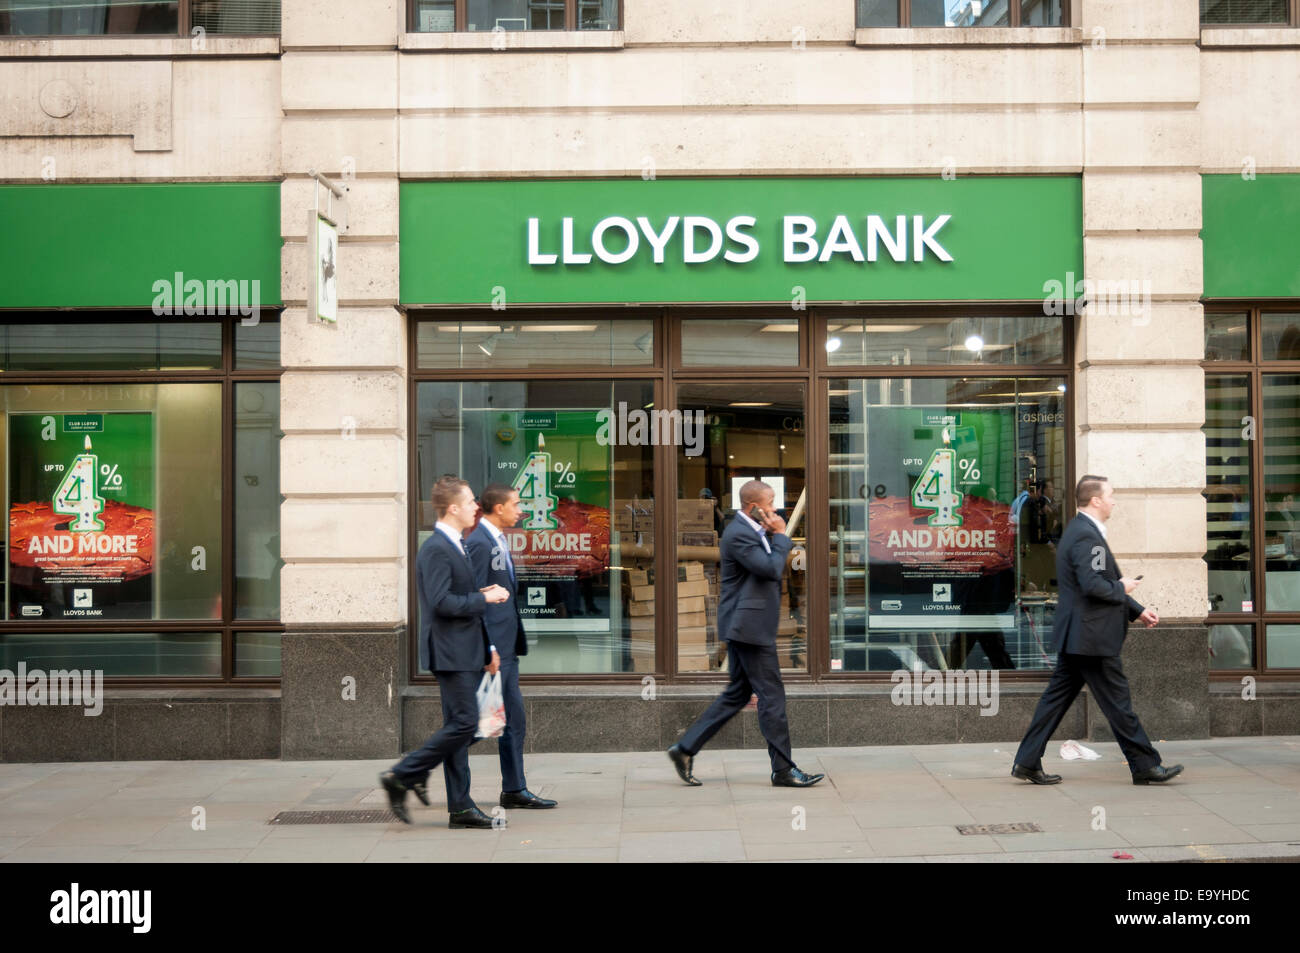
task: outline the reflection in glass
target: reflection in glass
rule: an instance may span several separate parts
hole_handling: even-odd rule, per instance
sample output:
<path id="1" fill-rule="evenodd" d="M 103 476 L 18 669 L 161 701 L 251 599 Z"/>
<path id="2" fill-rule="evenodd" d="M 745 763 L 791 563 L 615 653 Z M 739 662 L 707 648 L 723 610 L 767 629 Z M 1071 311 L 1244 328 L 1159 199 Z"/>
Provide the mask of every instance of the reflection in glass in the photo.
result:
<path id="1" fill-rule="evenodd" d="M 1249 360 L 1248 314 L 1244 312 L 1224 314 L 1220 313 L 1206 312 L 1204 316 L 1205 330 L 1205 352 L 1206 360 L 1216 361 L 1240 361 Z"/>
<path id="2" fill-rule="evenodd" d="M 1066 518 L 1064 378 L 916 379 L 844 379 L 829 382 L 830 433 L 831 671 L 980 668 L 1044 669 L 1055 663 L 1047 648 L 1056 600 L 1055 547 Z"/>
<path id="3" fill-rule="evenodd" d="M 274 318 L 268 319 L 264 314 L 256 324 L 245 324 L 242 320 L 234 323 L 235 343 L 235 369 L 239 370 L 269 368 L 277 369 L 281 367 L 280 321 Z"/>
<path id="4" fill-rule="evenodd" d="M 453 32 L 455 28 L 455 0 L 415 0 L 414 19 L 409 28 L 414 32 Z"/>
<path id="5" fill-rule="evenodd" d="M 1009 22 L 1008 0 L 911 0 L 911 23 L 913 27 L 947 26 L 953 27 L 1007 26 Z"/>
<path id="6" fill-rule="evenodd" d="M 545 320 L 483 320 L 460 322 L 444 320 L 421 321 L 417 327 L 417 361 L 421 368 L 483 368 L 650 365 L 654 358 L 653 320 L 647 319 L 601 319 L 582 315 L 571 319 Z"/>
<path id="7" fill-rule="evenodd" d="M 797 547 L 806 547 L 806 463 L 804 433 L 805 397 L 803 384 L 762 382 L 726 384 L 680 383 L 676 403 L 686 421 L 688 413 L 705 422 L 698 441 L 682 440 L 677 453 L 679 499 L 676 504 L 678 579 L 678 667 L 680 671 L 724 671 L 726 644 L 718 637 L 716 612 L 720 589 L 721 554 L 718 539 L 737 513 L 739 486 L 751 479 L 761 479 L 776 490 L 773 507 L 790 523 L 787 533 Z M 782 597 L 777 619 L 777 650 L 782 670 L 807 671 L 807 559 L 791 560 L 782 581 Z"/>
<path id="8" fill-rule="evenodd" d="M 1271 625 L 1267 626 L 1266 663 L 1270 669 L 1287 668 L 1300 668 L 1300 625 Z"/>
<path id="9" fill-rule="evenodd" d="M 1252 599 L 1250 453 L 1242 422 L 1249 413 L 1249 394 L 1246 375 L 1206 375 L 1206 422 L 1204 426 L 1206 452 L 1207 562 L 1210 609 L 1216 612 L 1250 611 Z"/>
<path id="10" fill-rule="evenodd" d="M 860 29 L 864 28 L 895 27 L 899 26 L 899 0 L 857 0 L 857 13 L 856 26 Z"/>
<path id="11" fill-rule="evenodd" d="M 619 30 L 618 15 L 618 0 L 578 0 L 578 29 L 583 30 Z"/>
<path id="12" fill-rule="evenodd" d="M 218 369 L 222 367 L 221 323 L 213 321 L 159 322 L 114 321 L 95 323 L 10 323 L 0 327 L 4 338 L 4 369 L 14 371 L 67 370 L 108 371 Z"/>
<path id="13" fill-rule="evenodd" d="M 178 33 L 178 0 L 79 0 L 73 3 L 66 0 L 0 0 L 0 35 L 27 36 L 56 35 L 174 35 Z"/>
<path id="14" fill-rule="evenodd" d="M 417 546 L 432 534 L 435 520 L 429 496 L 433 484 L 442 474 L 455 473 L 468 481 L 476 494 L 493 481 L 517 487 L 526 514 L 510 535 L 529 653 L 520 660 L 523 673 L 580 673 L 651 672 L 654 666 L 653 558 L 654 445 L 646 428 L 637 426 L 653 408 L 653 383 L 646 381 L 520 381 L 484 382 L 422 382 L 417 387 L 416 462 L 419 499 Z"/>
<path id="15" fill-rule="evenodd" d="M 282 632 L 243 632 L 234 632 L 234 676 L 239 677 L 273 677 L 277 678 L 281 676 L 281 648 Z"/>
<path id="16" fill-rule="evenodd" d="M 1262 423 L 1264 472 L 1263 531 L 1263 557 L 1265 561 L 1265 608 L 1269 611 L 1300 611 L 1300 505 L 1296 502 L 1300 491 L 1300 432 L 1296 425 L 1297 410 L 1300 406 L 1300 375 L 1265 375 L 1263 379 L 1263 419 Z"/>
<path id="17" fill-rule="evenodd" d="M 1248 669 L 1253 667 L 1253 637 L 1254 627 L 1250 625 L 1221 624 L 1209 626 L 1209 666 L 1211 670 Z"/>
<path id="18" fill-rule="evenodd" d="M 234 473 L 235 617 L 239 619 L 278 619 L 280 611 L 280 570 L 283 565 L 280 548 L 280 465 L 279 382 L 238 382 L 234 384 L 235 428 Z"/>
<path id="19" fill-rule="evenodd" d="M 29 670 L 102 670 L 106 677 L 119 676 L 221 677 L 221 633 L 139 633 L 38 632 L 0 634 L 0 667 L 13 671 L 22 660 Z"/>
<path id="20" fill-rule="evenodd" d="M 1261 315 L 1261 356 L 1263 360 L 1300 360 L 1300 313 L 1270 313 L 1266 312 Z"/>
<path id="21" fill-rule="evenodd" d="M 1288 24 L 1287 0 L 1200 0 L 1200 23 L 1249 24 Z"/>
<path id="22" fill-rule="evenodd" d="M 899 366 L 933 364 L 1007 364 L 1028 365 L 1061 363 L 1064 353 L 1063 323 L 1059 317 L 1044 316 L 1004 317 L 853 317 L 847 320 L 831 314 L 827 324 L 826 348 L 829 365 L 882 365 Z"/>
<path id="23" fill-rule="evenodd" d="M 1063 22 L 1062 12 L 1063 0 L 1021 0 L 1021 10 L 1020 25 L 1025 26 L 1060 26 Z"/>
<path id="24" fill-rule="evenodd" d="M 799 322 L 795 317 L 781 318 L 686 319 L 680 323 L 682 359 L 683 366 L 793 366 L 799 363 Z"/>
<path id="25" fill-rule="evenodd" d="M 497 29 L 508 31 L 537 30 L 563 30 L 565 26 L 565 0 L 467 0 L 467 28 L 472 31 L 490 31 Z"/>

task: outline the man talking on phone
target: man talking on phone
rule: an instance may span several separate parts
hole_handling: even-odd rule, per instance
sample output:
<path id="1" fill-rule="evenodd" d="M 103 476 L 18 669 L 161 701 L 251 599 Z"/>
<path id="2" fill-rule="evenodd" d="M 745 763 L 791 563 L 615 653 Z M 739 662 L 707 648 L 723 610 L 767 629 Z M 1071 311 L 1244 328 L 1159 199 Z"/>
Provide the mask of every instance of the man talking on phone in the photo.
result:
<path id="1" fill-rule="evenodd" d="M 1060 783 L 1061 776 L 1043 772 L 1041 760 L 1048 741 L 1085 682 L 1105 717 L 1130 767 L 1134 784 L 1164 783 L 1184 770 L 1181 764 L 1165 769 L 1132 707 L 1129 686 L 1119 658 L 1129 623 L 1137 619 L 1151 629 L 1160 621 L 1155 610 L 1141 606 L 1130 594 L 1141 584 L 1142 577 L 1123 577 L 1107 543 L 1106 524 L 1116 505 L 1111 484 L 1106 477 L 1085 474 L 1076 487 L 1077 513 L 1061 537 L 1056 554 L 1056 571 L 1059 587 L 1059 602 L 1053 620 L 1050 649 L 1058 654 L 1057 664 L 1013 763 L 1011 776 L 1038 784 Z"/>
<path id="2" fill-rule="evenodd" d="M 744 708 L 753 694 L 758 696 L 758 721 L 770 754 L 773 786 L 808 787 L 824 779 L 824 774 L 806 775 L 792 761 L 784 691 L 776 645 L 781 580 L 792 544 L 785 532 L 786 522 L 773 511 L 775 491 L 760 480 L 750 480 L 739 489 L 740 507 L 721 538 L 721 592 L 717 612 L 718 634 L 728 645 L 730 680 L 728 686 L 667 753 L 685 784 L 700 786 L 692 771 L 694 756 L 723 725 Z"/>

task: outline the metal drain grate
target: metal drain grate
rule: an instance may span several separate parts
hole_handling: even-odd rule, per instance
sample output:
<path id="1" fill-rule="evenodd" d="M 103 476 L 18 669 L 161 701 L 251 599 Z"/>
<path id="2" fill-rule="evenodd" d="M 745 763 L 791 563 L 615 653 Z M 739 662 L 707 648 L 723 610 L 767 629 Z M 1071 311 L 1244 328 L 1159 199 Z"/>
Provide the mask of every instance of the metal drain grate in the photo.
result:
<path id="1" fill-rule="evenodd" d="M 390 810 L 323 810 L 319 811 L 284 811 L 269 820 L 267 824 L 276 825 L 358 824 L 377 823 L 391 823 L 397 820 Z"/>
<path id="2" fill-rule="evenodd" d="M 959 833 L 964 835 L 1008 834 L 1021 833 L 1044 832 L 1040 826 L 1032 822 L 1014 822 L 1016 823 L 959 825 L 955 826 Z"/>

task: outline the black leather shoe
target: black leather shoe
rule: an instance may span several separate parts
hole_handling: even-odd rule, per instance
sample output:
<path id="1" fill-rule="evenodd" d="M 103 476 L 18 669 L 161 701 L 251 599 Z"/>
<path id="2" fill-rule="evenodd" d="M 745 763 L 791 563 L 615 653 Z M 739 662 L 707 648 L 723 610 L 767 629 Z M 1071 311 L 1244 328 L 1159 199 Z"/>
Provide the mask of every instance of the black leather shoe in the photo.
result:
<path id="1" fill-rule="evenodd" d="M 408 787 L 415 795 L 420 802 L 426 807 L 431 806 L 428 797 L 426 780 L 409 782 Z"/>
<path id="2" fill-rule="evenodd" d="M 1042 785 L 1061 783 L 1062 777 L 1058 775 L 1046 774 L 1041 768 L 1037 769 L 1026 768 L 1018 764 L 1013 764 L 1011 775 L 1016 778 L 1030 781 Z"/>
<path id="3" fill-rule="evenodd" d="M 692 772 L 693 764 L 693 756 L 687 754 L 680 749 L 679 745 L 675 744 L 668 749 L 667 754 L 674 766 L 679 776 L 688 786 L 701 786 L 702 782 L 695 778 Z"/>
<path id="4" fill-rule="evenodd" d="M 773 786 L 803 787 L 811 787 L 825 778 L 824 774 L 807 775 L 795 766 L 780 771 L 772 773 L 771 779 Z"/>
<path id="5" fill-rule="evenodd" d="M 499 801 L 500 806 L 504 808 L 549 809 L 558 806 L 556 801 L 539 797 L 526 789 L 515 792 L 502 792 Z"/>
<path id="6" fill-rule="evenodd" d="M 449 817 L 448 827 L 452 829 L 492 829 L 494 825 L 494 818 L 486 815 L 476 807 L 462 811 L 451 813 Z M 506 819 L 501 817 L 500 826 L 506 827 Z"/>
<path id="7" fill-rule="evenodd" d="M 397 819 L 407 824 L 412 823 L 404 803 L 407 787 L 392 771 L 382 773 L 379 777 L 382 786 L 388 796 L 391 810 Z"/>
<path id="8" fill-rule="evenodd" d="M 1168 768 L 1161 765 L 1132 774 L 1134 785 L 1139 785 L 1165 782 L 1180 774 L 1183 770 L 1183 765 L 1177 764 Z"/>

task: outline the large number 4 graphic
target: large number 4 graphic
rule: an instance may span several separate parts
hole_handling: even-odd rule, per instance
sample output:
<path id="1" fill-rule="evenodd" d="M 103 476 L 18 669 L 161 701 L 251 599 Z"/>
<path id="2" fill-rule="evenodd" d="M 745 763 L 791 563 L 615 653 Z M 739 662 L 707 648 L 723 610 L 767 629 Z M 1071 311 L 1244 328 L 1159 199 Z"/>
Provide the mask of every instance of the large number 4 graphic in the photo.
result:
<path id="1" fill-rule="evenodd" d="M 97 516 L 104 510 L 105 500 L 98 495 L 98 469 L 97 454 L 82 453 L 77 455 L 72 465 L 55 491 L 52 502 L 54 512 L 63 515 L 72 515 L 78 518 L 68 526 L 71 532 L 85 532 L 102 531 L 106 526 Z"/>
<path id="2" fill-rule="evenodd" d="M 537 451 L 531 453 L 513 482 L 512 488 L 519 492 L 521 510 L 529 515 L 522 528 L 531 530 L 554 529 L 559 526 L 552 515 L 558 500 L 549 493 L 551 465 L 549 452 Z"/>
<path id="3" fill-rule="evenodd" d="M 963 521 L 959 510 L 965 494 L 954 489 L 954 473 L 956 454 L 954 450 L 947 448 L 939 448 L 932 453 L 912 491 L 912 505 L 919 509 L 934 510 L 929 517 L 929 525 L 939 527 L 961 526 Z"/>

